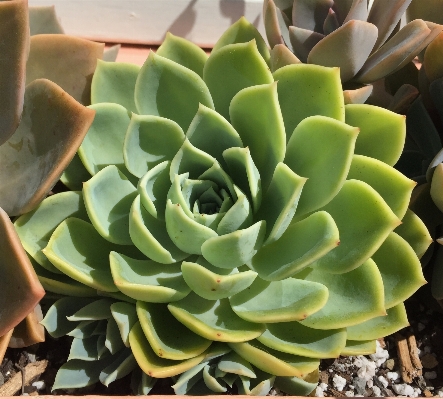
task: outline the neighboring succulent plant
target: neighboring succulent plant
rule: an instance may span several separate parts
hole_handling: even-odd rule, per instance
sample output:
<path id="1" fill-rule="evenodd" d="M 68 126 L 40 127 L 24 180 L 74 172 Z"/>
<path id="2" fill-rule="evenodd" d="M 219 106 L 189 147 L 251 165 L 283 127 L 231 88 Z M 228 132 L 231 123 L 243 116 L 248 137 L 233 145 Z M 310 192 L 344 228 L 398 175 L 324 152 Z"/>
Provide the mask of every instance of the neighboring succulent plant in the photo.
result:
<path id="1" fill-rule="evenodd" d="M 409 6 L 406 11 L 406 16 L 409 21 L 419 18 L 424 20 L 433 22 L 438 24 L 443 25 L 443 0 L 412 0 Z"/>
<path id="2" fill-rule="evenodd" d="M 361 86 L 376 82 L 400 69 L 414 59 L 438 34 L 442 28 L 419 19 L 412 21 L 400 29 L 400 20 L 411 0 L 398 0 L 392 1 L 374 0 L 369 11 L 369 1 L 365 0 L 264 0 L 264 18 L 268 41 L 275 51 L 281 53 L 281 57 L 290 60 L 286 46 L 297 57 L 300 62 L 340 68 L 341 79 L 345 84 L 347 90 L 346 102 L 365 102 L 373 89 L 369 86 Z"/>
<path id="3" fill-rule="evenodd" d="M 30 30 L 27 2 L 23 0 L 0 1 L 0 112 L 2 116 L 0 124 L 0 207 L 1 226 L 0 237 L 0 269 L 1 273 L 0 288 L 3 294 L 0 301 L 0 360 L 3 356 L 6 346 L 22 347 L 44 340 L 44 331 L 39 323 L 39 309 L 37 305 L 44 292 L 8 217 L 30 211 L 46 196 L 74 155 L 93 120 L 94 112 L 78 103 L 71 95 L 86 100 L 90 91 L 90 83 L 96 62 L 96 57 L 103 53 L 103 45 L 63 35 L 38 35 L 30 37 L 30 32 L 39 33 L 38 21 L 47 16 L 48 8 L 40 9 L 37 15 L 33 13 Z M 57 60 L 50 56 L 57 50 L 56 43 L 59 48 L 64 46 L 64 53 Z M 67 60 L 70 68 L 61 69 L 60 59 Z M 45 28 L 57 26 L 46 19 Z M 48 81 L 48 76 L 56 82 Z"/>
<path id="4" fill-rule="evenodd" d="M 430 243 L 429 234 L 420 219 L 407 209 L 414 183 L 393 168 L 403 150 L 406 123 L 403 116 L 371 105 L 345 105 L 339 69 L 303 64 L 285 66 L 271 74 L 269 49 L 255 28 L 242 18 L 223 35 L 209 57 L 189 41 L 168 35 L 156 54 L 151 52 L 142 68 L 128 64 L 99 62 L 92 84 L 92 107 L 97 116 L 79 150 L 79 157 L 92 177 L 83 186 L 83 190 L 61 193 L 47 198 L 35 210 L 16 219 L 16 229 L 46 290 L 68 296 L 54 303 L 42 322 L 53 337 L 74 336 L 68 362 L 59 370 L 53 388 L 81 387 L 100 381 L 106 385 L 140 367 L 133 377 L 137 393 L 147 393 L 157 378 L 174 377 L 176 393 L 224 392 L 235 383 L 246 394 L 265 394 L 272 384 L 291 394 L 308 394 L 316 385 L 319 360 L 344 354 L 365 354 L 375 352 L 375 340 L 408 325 L 403 301 L 425 283 L 419 259 Z"/>

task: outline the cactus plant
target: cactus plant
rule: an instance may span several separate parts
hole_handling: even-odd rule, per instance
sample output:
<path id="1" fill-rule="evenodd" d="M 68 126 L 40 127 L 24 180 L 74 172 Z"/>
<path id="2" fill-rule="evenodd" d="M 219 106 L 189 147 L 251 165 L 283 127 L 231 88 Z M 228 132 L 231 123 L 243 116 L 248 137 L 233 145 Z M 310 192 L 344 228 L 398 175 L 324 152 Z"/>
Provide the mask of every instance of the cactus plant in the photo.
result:
<path id="1" fill-rule="evenodd" d="M 397 0 L 393 1 L 375 0 L 369 10 L 369 0 L 264 0 L 264 20 L 269 43 L 285 62 L 300 62 L 340 68 L 341 77 L 347 90 L 346 99 L 348 103 L 365 101 L 371 93 L 374 98 L 373 103 L 380 101 L 372 90 L 371 84 L 377 82 L 404 67 L 436 37 L 443 27 L 431 24 L 419 19 L 413 20 L 400 29 L 400 20 L 411 0 Z"/>
<path id="2" fill-rule="evenodd" d="M 103 45 L 63 35 L 39 35 L 39 20 L 47 16 L 48 9 L 40 9 L 29 18 L 27 2 L 23 0 L 9 0 L 0 2 L 0 111 L 2 115 L 0 126 L 0 255 L 0 267 L 2 276 L 0 288 L 3 293 L 0 303 L 0 360 L 6 346 L 20 347 L 44 340 L 44 332 L 39 322 L 39 309 L 37 305 L 44 292 L 8 216 L 21 214 L 34 208 L 49 192 L 76 151 L 93 120 L 94 112 L 80 104 L 69 94 L 85 101 L 90 91 L 90 82 L 97 58 L 103 51 Z M 60 60 L 48 57 L 56 51 L 56 44 L 64 46 L 69 55 L 62 57 L 70 63 L 69 67 L 61 70 Z M 45 30 L 58 25 L 45 20 Z M 70 81 L 71 71 L 76 81 Z M 30 38 L 30 29 L 35 35 Z M 57 82 L 49 81 L 48 76 Z"/>
<path id="3" fill-rule="evenodd" d="M 346 354 L 363 354 L 375 352 L 375 340 L 408 325 L 403 301 L 425 283 L 419 260 L 431 241 L 423 222 L 407 208 L 414 183 L 393 168 L 402 151 L 405 138 L 405 117 L 371 105 L 345 105 L 339 69 L 303 64 L 284 66 L 272 74 L 269 69 L 270 53 L 258 31 L 243 18 L 222 36 L 209 57 L 191 42 L 169 35 L 156 53 L 151 52 L 143 67 L 100 61 L 92 81 L 92 106 L 97 115 L 77 154 L 91 176 L 80 191 L 65 192 L 47 198 L 34 210 L 17 218 L 15 227 L 46 290 L 66 296 L 51 306 L 42 323 L 53 337 L 73 336 L 68 362 L 59 370 L 53 388 L 81 387 L 100 381 L 107 384 L 132 372 L 135 392 L 148 393 L 157 378 L 173 377 L 176 394 L 222 392 L 235 384 L 245 394 L 265 394 L 273 384 L 291 394 L 308 394 L 315 386 L 320 359 Z"/>

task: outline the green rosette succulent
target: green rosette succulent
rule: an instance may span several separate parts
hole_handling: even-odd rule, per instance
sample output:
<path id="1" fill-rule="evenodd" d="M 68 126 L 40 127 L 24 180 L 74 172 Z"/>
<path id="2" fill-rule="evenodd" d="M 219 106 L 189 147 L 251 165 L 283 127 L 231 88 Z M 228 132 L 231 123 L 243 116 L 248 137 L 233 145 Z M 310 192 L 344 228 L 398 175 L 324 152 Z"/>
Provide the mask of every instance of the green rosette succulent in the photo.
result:
<path id="1" fill-rule="evenodd" d="M 411 0 L 397 0 L 393 1 L 375 0 L 371 3 L 366 0 L 265 0 L 263 10 L 265 26 L 268 41 L 281 62 L 300 62 L 340 68 L 340 75 L 346 89 L 345 98 L 346 103 L 365 102 L 372 92 L 371 103 L 378 104 L 383 100 L 379 98 L 378 89 L 373 89 L 371 84 L 378 82 L 382 85 L 382 79 L 401 69 L 410 62 L 438 35 L 443 27 L 418 19 L 414 19 L 400 29 L 400 21 Z"/>
<path id="2" fill-rule="evenodd" d="M 288 393 L 306 395 L 314 390 L 320 359 L 375 352 L 375 340 L 409 325 L 403 302 L 425 283 L 419 260 L 431 241 L 422 221 L 407 208 L 414 183 L 392 167 L 401 155 L 405 138 L 405 119 L 401 115 L 370 105 L 345 105 L 339 69 L 302 64 L 284 66 L 271 74 L 269 49 L 254 27 L 242 19 L 223 35 L 209 56 L 187 40 L 168 35 L 157 53 L 151 52 L 143 66 L 100 61 L 92 82 L 92 106 L 97 115 L 77 154 L 91 178 L 83 183 L 83 190 L 60 193 L 45 200 L 37 209 L 16 219 L 15 226 L 46 290 L 66 296 L 53 304 L 42 322 L 53 337 L 73 336 L 69 360 L 58 372 L 53 388 L 81 387 L 100 381 L 107 384 L 133 371 L 135 392 L 146 394 L 158 378 L 173 377 L 176 394 L 222 392 L 235 385 L 242 394 L 266 394 L 273 384 Z"/>

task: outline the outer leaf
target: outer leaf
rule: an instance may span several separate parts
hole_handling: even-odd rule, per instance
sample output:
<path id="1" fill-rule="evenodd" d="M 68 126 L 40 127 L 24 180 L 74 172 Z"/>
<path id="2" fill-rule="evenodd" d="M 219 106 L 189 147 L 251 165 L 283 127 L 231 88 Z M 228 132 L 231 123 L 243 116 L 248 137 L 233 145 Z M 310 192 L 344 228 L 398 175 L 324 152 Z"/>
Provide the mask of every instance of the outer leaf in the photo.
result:
<path id="1" fill-rule="evenodd" d="M 276 241 L 261 248 L 247 264 L 252 270 L 256 271 L 263 280 L 273 281 L 283 279 L 293 275 L 324 255 L 334 248 L 339 245 L 339 232 L 333 218 L 327 213 L 323 211 L 319 211 L 296 223 L 291 224 L 283 235 Z"/>
<path id="2" fill-rule="evenodd" d="M 31 264 L 23 248 L 11 222 L 7 214 L 0 207 L 0 275 L 2 276 L 0 288 L 2 291 L 0 298 L 0 336 L 4 335 L 13 328 L 33 310 L 44 294 L 43 288 L 39 282 Z"/>
<path id="3" fill-rule="evenodd" d="M 346 343 L 346 329 L 326 330 L 313 329 L 296 322 L 278 323 L 267 324 L 267 330 L 256 340 L 269 347 L 287 353 L 314 358 L 333 358 L 339 356 Z"/>
<path id="4" fill-rule="evenodd" d="M 202 354 L 193 358 L 182 361 L 178 361 L 166 359 L 157 356 L 152 349 L 144 335 L 143 331 L 139 322 L 138 321 L 131 330 L 129 337 L 131 348 L 139 366 L 140 366 L 145 373 L 152 377 L 159 378 L 164 378 L 174 376 L 182 373 L 190 369 L 200 363 L 205 358 L 205 353 Z"/>
<path id="5" fill-rule="evenodd" d="M 308 57 L 310 52 L 320 41 L 324 39 L 324 35 L 320 33 L 314 32 L 312 30 L 289 26 L 289 38 L 295 54 L 302 62 L 307 63 Z"/>
<path id="6" fill-rule="evenodd" d="M 308 179 L 304 186 L 296 212 L 296 219 L 329 203 L 341 189 L 349 171 L 357 137 L 358 129 L 354 128 L 336 120 L 322 116 L 313 116 L 305 119 L 297 126 L 288 143 L 286 156 L 284 161 L 295 173 Z"/>
<path id="7" fill-rule="evenodd" d="M 212 95 L 217 112 L 227 119 L 229 119 L 229 106 L 232 99 L 240 90 L 252 86 L 272 83 L 273 79 L 266 63 L 261 56 L 257 48 L 255 40 L 245 43 L 239 43 L 227 45 L 212 53 L 205 65 L 203 75 L 205 81 Z"/>
<path id="8" fill-rule="evenodd" d="M 180 264 L 174 264 L 166 266 L 155 262 L 151 260 L 139 260 L 133 259 L 115 252 L 110 252 L 110 267 L 114 281 L 119 290 L 130 297 L 139 300 L 148 302 L 163 303 L 180 300 L 190 293 L 191 289 L 185 283 L 180 272 Z"/>
<path id="9" fill-rule="evenodd" d="M 276 167 L 278 163 L 283 161 L 286 148 L 285 133 L 283 119 L 278 102 L 277 87 L 277 83 L 250 87 L 242 90 L 234 96 L 229 107 L 229 112 L 232 124 L 239 134 L 242 140 L 244 145 L 250 149 L 251 156 L 260 174 L 263 189 L 266 190 L 269 185 Z"/>
<path id="10" fill-rule="evenodd" d="M 122 378 L 129 374 L 132 371 L 138 367 L 137 363 L 130 349 L 125 349 L 119 352 L 113 361 L 102 370 L 99 377 L 101 383 L 106 386 L 118 379 Z"/>
<path id="11" fill-rule="evenodd" d="M 214 46 L 212 51 L 214 52 L 225 46 L 229 44 L 242 43 L 250 42 L 252 40 L 256 41 L 257 48 L 260 53 L 265 61 L 269 64 L 270 55 L 269 50 L 266 44 L 261 35 L 255 26 L 250 23 L 243 15 L 240 19 L 233 24 L 223 33 Z"/>
<path id="12" fill-rule="evenodd" d="M 328 14 L 329 9 L 332 7 L 334 2 L 331 0 L 297 0 L 293 2 L 292 11 L 292 22 L 294 26 L 322 33 L 323 31 L 323 23 Z"/>
<path id="13" fill-rule="evenodd" d="M 124 162 L 122 149 L 126 132 L 130 121 L 130 114 L 123 106 L 116 104 L 108 103 L 92 105 L 88 107 L 96 112 L 94 120 L 85 138 L 80 147 L 78 152 L 83 164 L 92 176 L 108 165 L 114 165 L 118 166 L 120 170 L 127 173 Z"/>
<path id="14" fill-rule="evenodd" d="M 42 249 L 46 246 L 55 228 L 64 220 L 69 217 L 75 217 L 87 221 L 88 219 L 82 196 L 80 192 L 74 192 L 70 191 L 53 195 L 47 198 L 33 211 L 19 217 L 14 223 L 15 228 L 24 248 L 31 257 L 40 265 L 52 273 L 60 273 L 49 261 L 46 256 L 42 253 Z"/>
<path id="15" fill-rule="evenodd" d="M 358 268 L 343 274 L 331 274 L 317 269 L 306 269 L 295 277 L 310 281 L 314 281 L 323 284 L 328 288 L 329 294 L 329 299 L 325 306 L 317 312 L 300 323 L 308 327 L 327 330 L 341 328 L 361 323 L 372 318 L 386 314 L 384 306 L 384 299 L 383 282 L 375 262 L 369 259 Z M 354 292 L 353 300 L 349 301 L 348 297 L 342 295 L 343 292 Z"/>
<path id="16" fill-rule="evenodd" d="M 409 325 L 405 307 L 403 303 L 401 303 L 387 310 L 387 315 L 376 317 L 365 322 L 347 328 L 347 334 L 348 340 L 365 341 L 378 339 L 394 333 Z"/>
<path id="17" fill-rule="evenodd" d="M 302 320 L 321 309 L 326 304 L 328 297 L 328 291 L 324 285 L 291 278 L 279 281 L 269 282 L 256 278 L 252 285 L 247 289 L 229 298 L 229 301 L 233 310 L 237 315 L 246 320 L 257 323 L 275 323 Z"/>
<path id="18" fill-rule="evenodd" d="M 442 190 L 443 184 L 443 165 L 441 162 L 435 169 L 432 178 L 430 192 L 431 197 L 433 201 L 439 210 L 443 212 L 443 188 Z"/>
<path id="19" fill-rule="evenodd" d="M 277 8 L 273 0 L 265 0 L 263 4 L 264 23 L 268 41 L 271 47 L 272 48 L 279 44 L 286 44 L 288 47 L 291 46 L 290 52 L 292 48 L 289 38 L 289 34 L 288 27 L 290 22 L 284 13 L 282 13 L 280 9 Z"/>
<path id="20" fill-rule="evenodd" d="M 344 122 L 343 93 L 338 68 L 327 68 L 315 65 L 296 64 L 298 65 L 289 65 L 278 70 L 274 74 L 274 79 L 279 82 L 278 87 L 278 92 L 279 102 L 283 117 L 286 132 L 287 140 L 290 138 L 296 126 L 304 119 L 310 116 L 317 115 L 327 116 Z"/>
<path id="21" fill-rule="evenodd" d="M 376 353 L 376 340 L 364 341 L 354 341 L 348 340 L 344 349 L 341 354 L 343 356 L 350 356 L 367 355 L 371 354 Z"/>
<path id="22" fill-rule="evenodd" d="M 161 45 L 156 52 L 156 54 L 173 61 L 195 72 L 201 77 L 203 76 L 203 71 L 204 65 L 208 57 L 204 50 L 203 50 L 195 44 L 185 39 L 167 32 Z"/>
<path id="23" fill-rule="evenodd" d="M 255 379 L 256 375 L 251 365 L 244 359 L 235 352 L 232 351 L 221 358 L 217 365 L 218 369 L 227 373 L 231 373 Z"/>
<path id="24" fill-rule="evenodd" d="M 132 243 L 129 233 L 129 212 L 132 204 L 137 194 L 137 190 L 122 172 L 114 165 L 109 165 L 99 172 L 84 184 L 83 192 L 86 209 L 93 225 L 99 234 L 104 238 L 112 243 L 124 245 L 131 245 Z"/>
<path id="25" fill-rule="evenodd" d="M 0 124 L 0 146 L 9 139 L 18 127 L 23 107 L 23 98 L 25 86 L 26 65 L 29 49 L 29 34 L 27 0 L 14 0 L 12 1 L 3 1 L 0 5 L 0 36 L 2 39 L 0 46 L 1 61 L 0 84 L 3 94 L 0 100 L 0 113 L 2 116 Z"/>
<path id="26" fill-rule="evenodd" d="M 140 114 L 161 116 L 172 120 L 178 123 L 183 130 L 187 130 L 197 110 L 200 103 L 210 108 L 214 107 L 212 98 L 207 87 L 201 78 L 196 73 L 177 63 L 160 56 L 151 51 L 138 76 L 135 89 L 135 101 L 137 109 Z"/>
<path id="27" fill-rule="evenodd" d="M 223 381 L 218 381 L 216 377 L 214 376 L 215 372 L 215 370 L 214 366 L 205 365 L 205 366 L 202 373 L 204 382 L 207 387 L 212 391 L 218 393 L 226 392 L 228 390 L 227 389 Z"/>
<path id="28" fill-rule="evenodd" d="M 112 315 L 118 326 L 120 332 L 121 338 L 126 347 L 129 347 L 129 333 L 134 324 L 137 322 L 137 318 L 136 309 L 134 305 L 124 302 L 114 302 L 110 307 Z"/>
<path id="29" fill-rule="evenodd" d="M 174 360 L 183 360 L 192 358 L 201 354 L 208 349 L 212 342 L 196 334 L 187 328 L 169 313 L 166 305 L 142 302 L 137 301 L 137 314 L 142 328 L 147 339 L 153 350 L 159 357 Z"/>
<path id="30" fill-rule="evenodd" d="M 104 103 L 112 103 L 119 104 L 131 112 L 138 112 L 134 101 L 134 90 L 137 77 L 140 70 L 139 66 L 125 63 L 109 62 L 97 60 L 97 66 L 91 84 L 91 104 Z"/>
<path id="31" fill-rule="evenodd" d="M 314 266 L 316 270 L 320 270 L 331 273 L 344 273 L 359 267 L 364 262 L 380 247 L 390 232 L 401 223 L 379 194 L 365 183 L 357 180 L 348 180 L 334 199 L 328 204 L 324 208 L 334 219 L 340 233 L 340 245 L 315 262 Z"/>
<path id="32" fill-rule="evenodd" d="M 49 80 L 60 86 L 63 90 L 70 94 L 74 99 L 85 105 L 91 104 L 91 82 L 93 74 L 97 64 L 97 59 L 101 59 L 103 55 L 104 43 L 98 43 L 68 35 L 42 35 L 31 36 L 30 45 L 30 51 L 26 69 L 26 82 L 28 84 L 37 79 L 44 78 Z"/>
<path id="33" fill-rule="evenodd" d="M 55 11 L 55 6 L 33 6 L 28 9 L 29 13 L 29 20 L 30 34 L 32 35 L 48 33 L 55 34 L 62 34 L 64 33 L 63 29 L 58 20 Z"/>
<path id="34" fill-rule="evenodd" d="M 83 183 L 88 180 L 91 176 L 84 166 L 77 152 L 73 158 L 60 177 L 60 181 L 71 190 L 81 191 Z"/>
<path id="35" fill-rule="evenodd" d="M 271 53 L 271 57 L 270 61 L 271 67 L 271 71 L 274 72 L 278 69 L 287 65 L 296 64 L 301 62 L 284 44 L 278 44 L 272 48 Z"/>
<path id="36" fill-rule="evenodd" d="M 364 104 L 349 104 L 345 106 L 346 114 L 346 123 L 359 128 L 360 132 L 358 136 L 354 153 L 378 159 L 392 166 L 396 164 L 403 150 L 406 134 L 406 130 L 405 117 L 382 108 L 377 107 Z"/>
<path id="37" fill-rule="evenodd" d="M 290 395 L 299 396 L 309 396 L 313 392 L 317 385 L 317 383 L 308 382 L 296 377 L 276 377 L 275 381 L 274 386 L 286 393 Z"/>
<path id="38" fill-rule="evenodd" d="M 168 119 L 155 116 L 141 116 L 133 114 L 127 130 L 123 148 L 123 155 L 126 166 L 131 173 L 139 178 L 154 167 L 164 161 L 171 161 L 182 145 L 185 139 L 183 131 L 179 125 L 173 121 Z"/>
<path id="39" fill-rule="evenodd" d="M 229 303 L 228 299 L 224 299 L 213 301 L 206 300 L 191 292 L 187 297 L 180 301 L 169 304 L 168 308 L 175 318 L 191 330 L 209 340 L 225 342 L 241 342 L 253 339 L 261 335 L 264 330 L 264 325 L 246 321 L 240 318 L 233 312 Z"/>
<path id="40" fill-rule="evenodd" d="M 438 37 L 433 40 L 427 47 L 425 52 L 423 61 L 423 65 L 425 69 L 426 75 L 430 82 L 443 77 L 443 61 L 441 57 L 441 49 L 443 46 L 443 33 L 440 33 Z M 433 11 L 431 7 L 429 11 Z M 425 19 L 429 20 L 428 18 Z"/>
<path id="41" fill-rule="evenodd" d="M 23 113 L 19 128 L 9 140 L 7 145 L 0 146 L 0 205 L 9 215 L 16 215 L 30 211 L 42 200 L 54 185 L 60 176 L 64 168 L 69 164 L 92 122 L 94 112 L 83 107 L 65 92 L 52 82 L 43 79 L 34 81 L 27 87 Z"/>
<path id="42" fill-rule="evenodd" d="M 320 41 L 312 48 L 307 59 L 307 63 L 333 67 L 340 67 L 340 74 L 342 81 L 346 82 L 354 77 L 366 61 L 377 39 L 378 31 L 374 25 L 365 21 L 355 20 L 350 20 Z"/>

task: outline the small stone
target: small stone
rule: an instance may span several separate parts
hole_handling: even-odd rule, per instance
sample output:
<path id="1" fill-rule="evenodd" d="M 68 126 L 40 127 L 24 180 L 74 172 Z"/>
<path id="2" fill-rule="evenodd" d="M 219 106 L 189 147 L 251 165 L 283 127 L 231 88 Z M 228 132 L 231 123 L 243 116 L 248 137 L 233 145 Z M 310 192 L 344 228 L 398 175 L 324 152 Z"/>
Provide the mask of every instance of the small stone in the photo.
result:
<path id="1" fill-rule="evenodd" d="M 424 368 L 429 369 L 435 368 L 439 363 L 438 362 L 434 354 L 427 353 L 421 358 L 421 362 Z"/>
<path id="2" fill-rule="evenodd" d="M 439 397 L 443 397 L 443 390 L 439 390 L 437 393 L 438 398 Z"/>
<path id="3" fill-rule="evenodd" d="M 333 384 L 335 388 L 338 391 L 343 391 L 344 387 L 345 387 L 347 382 L 346 379 L 338 375 L 335 375 L 333 378 Z"/>
<path id="4" fill-rule="evenodd" d="M 399 374 L 396 372 L 388 372 L 386 375 L 386 377 L 392 381 L 394 381 L 394 382 L 398 380 L 399 380 Z"/>
<path id="5" fill-rule="evenodd" d="M 352 384 L 355 388 L 356 392 L 360 395 L 365 395 L 366 393 L 366 383 L 367 381 L 363 378 L 359 377 L 355 377 L 352 382 Z"/>
<path id="6" fill-rule="evenodd" d="M 381 389 L 379 387 L 375 386 L 372 387 L 372 388 L 374 396 L 379 397 L 381 394 Z"/>
<path id="7" fill-rule="evenodd" d="M 413 397 L 414 393 L 414 390 L 410 385 L 406 384 L 393 384 L 392 387 L 395 393 L 396 393 L 399 395 Z"/>
<path id="8" fill-rule="evenodd" d="M 377 380 L 381 383 L 384 388 L 388 388 L 386 387 L 390 384 L 389 383 L 385 377 L 383 376 L 378 376 Z"/>
<path id="9" fill-rule="evenodd" d="M 434 395 L 427 389 L 426 388 L 423 392 L 423 393 L 425 396 L 426 397 L 431 397 Z"/>
<path id="10" fill-rule="evenodd" d="M 36 388 L 37 390 L 41 390 L 45 388 L 45 386 L 46 386 L 44 381 L 34 381 L 36 382 L 32 383 L 32 386 Z"/>
<path id="11" fill-rule="evenodd" d="M 388 359 L 384 364 L 385 368 L 389 369 L 391 371 L 394 369 L 395 365 L 395 359 Z"/>
<path id="12" fill-rule="evenodd" d="M 437 373 L 434 371 L 429 371 L 431 372 L 426 372 L 424 373 L 424 377 L 429 380 L 436 379 L 437 377 Z"/>
<path id="13" fill-rule="evenodd" d="M 347 397 L 354 397 L 354 392 L 352 391 L 346 391 L 345 394 Z"/>

